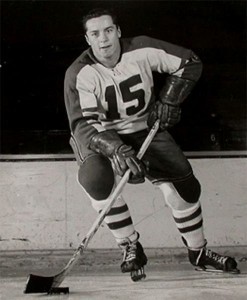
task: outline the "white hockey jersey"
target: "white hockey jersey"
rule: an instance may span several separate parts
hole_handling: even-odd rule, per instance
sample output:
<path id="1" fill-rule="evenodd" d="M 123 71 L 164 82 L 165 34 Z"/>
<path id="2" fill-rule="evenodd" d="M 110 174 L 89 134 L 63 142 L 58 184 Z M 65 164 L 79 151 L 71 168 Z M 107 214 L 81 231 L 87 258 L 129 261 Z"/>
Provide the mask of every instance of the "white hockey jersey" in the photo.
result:
<path id="1" fill-rule="evenodd" d="M 72 135 L 78 145 L 82 144 L 84 147 L 88 147 L 92 136 L 98 132 L 110 129 L 114 129 L 120 134 L 126 134 L 136 132 L 147 128 L 146 122 L 150 106 L 155 100 L 153 96 L 153 72 L 165 73 L 188 79 L 193 81 L 197 81 L 201 74 L 202 66 L 201 62 L 191 50 L 162 41 L 144 36 L 134 37 L 136 38 L 121 39 L 121 56 L 119 61 L 114 68 L 108 68 L 98 62 L 94 57 L 90 47 L 80 55 L 67 70 L 65 78 L 65 101 Z"/>

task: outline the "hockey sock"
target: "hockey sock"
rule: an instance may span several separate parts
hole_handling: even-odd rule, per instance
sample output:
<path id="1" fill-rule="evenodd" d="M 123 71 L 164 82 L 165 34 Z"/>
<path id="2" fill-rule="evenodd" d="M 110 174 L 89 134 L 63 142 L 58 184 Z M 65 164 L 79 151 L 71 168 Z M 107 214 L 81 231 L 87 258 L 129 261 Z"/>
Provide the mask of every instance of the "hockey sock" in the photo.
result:
<path id="1" fill-rule="evenodd" d="M 115 238 L 118 244 L 120 243 L 127 238 L 131 241 L 133 241 L 137 239 L 137 234 L 134 227 L 128 206 L 127 205 L 122 196 L 120 195 L 115 202 L 113 206 L 106 216 L 104 220 L 111 232 Z M 98 201 L 93 199 L 90 197 L 93 206 L 95 210 L 97 210 L 100 214 L 100 211 L 104 208 L 107 201 L 108 200 L 102 200 Z"/>
<path id="2" fill-rule="evenodd" d="M 171 209 L 177 227 L 182 236 L 185 240 L 188 247 L 196 248 L 200 248 L 205 244 L 205 240 L 203 230 L 203 221 L 200 203 L 199 200 L 194 203 L 191 203 L 182 198 L 172 183 L 165 182 L 159 185 L 159 189 L 160 188 L 165 198 L 166 202 Z"/>
<path id="3" fill-rule="evenodd" d="M 194 248 L 198 249 L 204 246 L 205 244 L 205 239 L 203 229 L 203 221 L 200 202 L 198 200 L 198 202 L 188 209 L 184 210 L 178 210 L 172 209 L 173 217 L 175 221 L 177 227 L 182 236 L 186 242 L 186 243 L 189 248 Z"/>

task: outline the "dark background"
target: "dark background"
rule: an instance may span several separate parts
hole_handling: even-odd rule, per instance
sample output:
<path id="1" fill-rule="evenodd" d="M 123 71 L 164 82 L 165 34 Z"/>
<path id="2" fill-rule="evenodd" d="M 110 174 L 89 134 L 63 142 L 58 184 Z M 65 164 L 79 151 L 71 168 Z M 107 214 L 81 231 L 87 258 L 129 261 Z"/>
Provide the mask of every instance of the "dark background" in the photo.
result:
<path id="1" fill-rule="evenodd" d="M 145 34 L 193 49 L 204 62 L 204 70 L 202 76 L 195 89 L 183 105 L 182 121 L 171 132 L 184 151 L 223 150 L 246 150 L 246 16 L 246 1 L 240 1 L 2 1 L 1 6 L 1 143 L 0 154 L 70 153 L 69 141 L 69 130 L 63 96 L 63 82 L 65 70 L 72 62 L 87 46 L 84 40 L 80 18 L 91 9 L 97 7 L 113 7 L 118 14 L 123 36 L 127 37 Z M 162 83 L 162 79 L 157 76 L 157 87 Z"/>

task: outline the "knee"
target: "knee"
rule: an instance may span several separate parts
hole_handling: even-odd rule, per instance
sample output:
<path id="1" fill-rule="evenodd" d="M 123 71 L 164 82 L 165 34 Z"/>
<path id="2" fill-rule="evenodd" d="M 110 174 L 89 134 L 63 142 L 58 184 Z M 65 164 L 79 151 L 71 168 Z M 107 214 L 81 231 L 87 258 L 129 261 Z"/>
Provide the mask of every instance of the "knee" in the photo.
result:
<path id="1" fill-rule="evenodd" d="M 80 167 L 78 173 L 78 180 L 80 184 L 85 190 L 89 195 L 91 197 L 96 200 L 103 200 L 109 197 L 110 194 L 114 185 L 114 173 L 112 168 L 111 163 L 108 159 L 100 155 L 94 155 L 89 157 L 88 157 Z"/>
<path id="2" fill-rule="evenodd" d="M 195 203 L 198 201 L 201 194 L 201 186 L 199 182 L 193 174 L 192 175 L 182 181 L 177 182 L 173 182 L 173 184 L 174 186 L 181 198 L 183 198 L 186 202 L 191 203 Z"/>

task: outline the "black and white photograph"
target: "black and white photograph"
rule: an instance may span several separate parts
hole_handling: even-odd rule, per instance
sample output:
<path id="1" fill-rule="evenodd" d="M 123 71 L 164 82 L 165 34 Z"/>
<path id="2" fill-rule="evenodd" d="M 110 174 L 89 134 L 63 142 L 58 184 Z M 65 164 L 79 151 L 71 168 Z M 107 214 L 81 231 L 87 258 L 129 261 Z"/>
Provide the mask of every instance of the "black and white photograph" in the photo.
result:
<path id="1" fill-rule="evenodd" d="M 247 120 L 246 35 L 247 1 L 220 0 L 216 1 L 133 1 L 125 0 L 105 1 L 1 0 L 1 15 L 0 182 L 0 272 L 1 282 L 0 299 L 39 299 L 43 297 L 77 300 L 144 300 L 209 300 L 245 300 L 247 293 L 247 201 Z"/>

